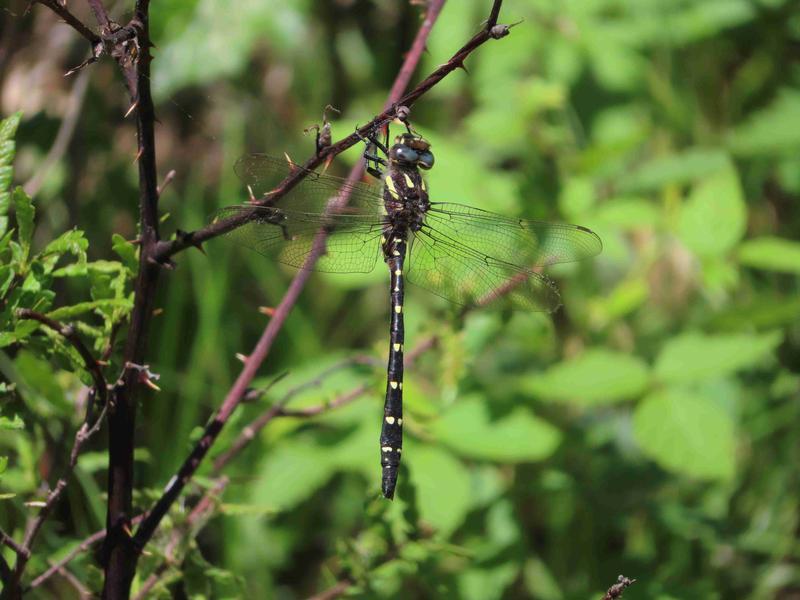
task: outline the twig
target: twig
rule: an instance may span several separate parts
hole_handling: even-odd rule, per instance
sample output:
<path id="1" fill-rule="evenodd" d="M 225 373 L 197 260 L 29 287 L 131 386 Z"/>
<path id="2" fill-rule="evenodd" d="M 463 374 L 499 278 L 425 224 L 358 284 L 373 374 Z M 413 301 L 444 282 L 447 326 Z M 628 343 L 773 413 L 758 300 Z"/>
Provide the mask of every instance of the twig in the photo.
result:
<path id="1" fill-rule="evenodd" d="M 10 536 L 4 531 L 0 528 L 0 542 L 14 551 L 18 555 L 22 555 L 29 556 L 29 550 L 20 545 Z"/>
<path id="2" fill-rule="evenodd" d="M 68 581 L 77 592 L 81 600 L 86 600 L 90 599 L 94 596 L 89 589 L 72 573 L 67 569 L 62 567 L 57 572 Z"/>
<path id="3" fill-rule="evenodd" d="M 502 0 L 494 0 L 490 15 L 487 21 L 487 28 L 492 29 L 497 23 L 499 17 L 499 13 L 502 5 Z"/>
<path id="4" fill-rule="evenodd" d="M 604 596 L 602 600 L 615 600 L 622 597 L 624 590 L 631 585 L 636 582 L 636 579 L 630 579 L 622 575 L 618 575 L 617 583 L 610 587 Z"/>
<path id="5" fill-rule="evenodd" d="M 87 2 L 91 8 L 99 25 L 100 25 L 101 29 L 105 30 L 109 29 L 110 21 L 107 11 L 101 0 L 87 0 Z"/>
<path id="6" fill-rule="evenodd" d="M 289 401 L 302 391 L 320 385 L 324 379 L 333 373 L 347 366 L 361 362 L 361 358 L 357 357 L 342 361 L 326 369 L 316 377 L 297 386 L 286 392 L 281 399 L 276 402 L 254 420 L 242 429 L 240 434 L 227 450 L 216 458 L 213 464 L 213 472 L 219 472 L 236 455 L 275 417 L 284 415 L 284 408 Z"/>
<path id="7" fill-rule="evenodd" d="M 494 25 L 493 27 L 484 27 L 445 63 L 434 71 L 411 91 L 401 97 L 390 98 L 384 111 L 353 133 L 334 144 L 323 148 L 304 163 L 302 169 L 297 169 L 291 173 L 270 193 L 268 198 L 261 201 L 262 205 L 276 202 L 302 181 L 310 171 L 361 141 L 364 137 L 392 121 L 396 115 L 396 106 L 410 106 L 451 72 L 462 67 L 466 58 L 477 48 L 490 39 L 500 39 L 509 33 L 509 26 Z M 245 224 L 249 216 L 245 210 L 235 216 L 217 221 L 201 229 L 179 236 L 172 240 L 159 242 L 154 256 L 156 260 L 163 261 L 186 248 L 199 245 Z M 408 53 L 407 60 L 419 60 L 419 55 Z M 410 77 L 409 69 L 404 67 L 400 69 L 404 77 Z M 499 10 L 500 0 L 495 0 L 493 10 Z M 444 0 L 435 0 L 432 4 L 441 4 Z"/>
<path id="8" fill-rule="evenodd" d="M 58 15 L 69 25 L 74 29 L 93 46 L 101 42 L 101 38 L 94 32 L 85 25 L 63 5 L 57 0 L 33 0 L 47 7 Z"/>

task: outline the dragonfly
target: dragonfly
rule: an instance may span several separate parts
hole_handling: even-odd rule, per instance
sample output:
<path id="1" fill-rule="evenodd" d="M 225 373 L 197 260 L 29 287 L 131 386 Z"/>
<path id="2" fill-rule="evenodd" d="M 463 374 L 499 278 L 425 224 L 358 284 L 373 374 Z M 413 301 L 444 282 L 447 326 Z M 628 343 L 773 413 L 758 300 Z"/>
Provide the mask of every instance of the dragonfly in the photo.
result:
<path id="1" fill-rule="evenodd" d="M 422 173 L 435 165 L 430 143 L 407 126 L 409 131 L 396 137 L 391 147 L 371 136 L 365 154 L 369 172 L 378 178 L 378 182 L 352 181 L 309 170 L 302 181 L 274 203 L 268 200 L 275 184 L 303 166 L 264 154 L 247 154 L 238 160 L 233 169 L 248 189 L 252 200 L 259 198 L 263 202 L 224 207 L 215 214 L 215 221 L 225 221 L 239 225 L 226 234 L 237 243 L 296 268 L 328 272 L 371 272 L 381 256 L 390 273 L 390 323 L 386 390 L 380 440 L 381 488 L 384 498 L 394 498 L 402 452 L 403 410 L 404 297 L 406 280 L 463 307 L 501 303 L 514 309 L 553 312 L 560 306 L 560 294 L 551 279 L 539 272 L 541 267 L 585 259 L 599 254 L 603 246 L 599 237 L 588 228 L 578 225 L 548 223 L 505 216 L 457 203 L 431 201 Z M 322 231 L 325 236 L 325 253 L 311 266 L 308 260 Z"/>

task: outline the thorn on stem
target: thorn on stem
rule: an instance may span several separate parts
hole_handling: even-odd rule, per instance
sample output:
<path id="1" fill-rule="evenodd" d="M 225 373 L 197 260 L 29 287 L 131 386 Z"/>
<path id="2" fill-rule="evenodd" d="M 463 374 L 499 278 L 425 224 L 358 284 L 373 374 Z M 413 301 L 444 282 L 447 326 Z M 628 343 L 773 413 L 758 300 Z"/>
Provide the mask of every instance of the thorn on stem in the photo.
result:
<path id="1" fill-rule="evenodd" d="M 270 307 L 262 306 L 258 308 L 258 312 L 267 316 L 270 317 L 274 316 L 275 312 L 275 307 Z"/>
<path id="2" fill-rule="evenodd" d="M 129 117 L 131 113 L 135 110 L 138 105 L 138 100 L 132 104 L 126 112 L 123 118 L 125 118 Z"/>
<path id="3" fill-rule="evenodd" d="M 172 182 L 176 175 L 176 171 L 173 169 L 167 172 L 161 185 L 157 187 L 157 193 L 159 197 L 168 185 Z"/>

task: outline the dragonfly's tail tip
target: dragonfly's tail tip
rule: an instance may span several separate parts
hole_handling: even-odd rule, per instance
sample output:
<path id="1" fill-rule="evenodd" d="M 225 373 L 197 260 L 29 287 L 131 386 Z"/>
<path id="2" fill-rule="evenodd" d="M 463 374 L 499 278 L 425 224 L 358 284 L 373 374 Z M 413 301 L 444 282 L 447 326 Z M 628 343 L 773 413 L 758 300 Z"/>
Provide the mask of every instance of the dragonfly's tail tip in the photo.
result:
<path id="1" fill-rule="evenodd" d="M 396 473 L 384 473 L 382 480 L 382 494 L 384 498 L 389 500 L 393 500 L 395 492 L 397 477 Z"/>

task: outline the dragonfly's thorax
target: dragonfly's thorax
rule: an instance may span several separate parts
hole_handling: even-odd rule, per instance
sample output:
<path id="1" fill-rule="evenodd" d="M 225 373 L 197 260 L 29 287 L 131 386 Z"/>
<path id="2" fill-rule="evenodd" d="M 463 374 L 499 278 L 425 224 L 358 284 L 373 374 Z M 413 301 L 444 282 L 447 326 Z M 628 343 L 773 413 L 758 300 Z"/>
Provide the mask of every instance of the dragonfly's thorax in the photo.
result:
<path id="1" fill-rule="evenodd" d="M 418 231 L 424 223 L 425 215 L 430 207 L 426 184 L 417 168 L 406 168 L 392 164 L 384 177 L 384 204 L 386 211 L 388 224 L 396 229 Z"/>

